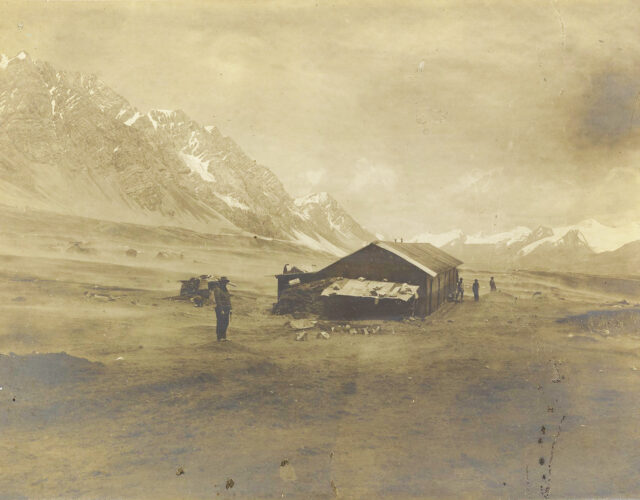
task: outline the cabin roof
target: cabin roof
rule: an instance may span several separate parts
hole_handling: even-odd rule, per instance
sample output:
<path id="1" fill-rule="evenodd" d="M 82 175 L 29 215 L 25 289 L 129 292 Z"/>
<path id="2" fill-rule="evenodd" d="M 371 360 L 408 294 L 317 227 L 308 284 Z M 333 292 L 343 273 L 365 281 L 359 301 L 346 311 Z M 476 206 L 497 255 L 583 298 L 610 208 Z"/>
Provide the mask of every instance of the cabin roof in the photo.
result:
<path id="1" fill-rule="evenodd" d="M 404 243 L 381 241 L 372 242 L 372 244 L 392 253 L 421 269 L 433 277 L 439 274 L 462 264 L 462 261 L 457 259 L 436 247 L 428 243 Z"/>

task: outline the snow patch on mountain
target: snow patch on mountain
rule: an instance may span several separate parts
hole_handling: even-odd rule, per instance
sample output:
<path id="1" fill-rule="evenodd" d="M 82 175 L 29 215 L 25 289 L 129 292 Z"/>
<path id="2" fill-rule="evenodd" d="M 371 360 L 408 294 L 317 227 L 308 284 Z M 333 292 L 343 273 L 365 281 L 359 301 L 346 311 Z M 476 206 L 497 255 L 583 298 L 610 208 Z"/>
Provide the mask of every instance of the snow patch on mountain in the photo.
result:
<path id="1" fill-rule="evenodd" d="M 419 243 L 429 243 L 437 247 L 441 247 L 459 239 L 464 238 L 464 233 L 460 230 L 452 230 L 447 232 L 441 233 L 436 233 L 426 232 L 414 237 L 415 238 L 410 239 L 410 242 Z"/>
<path id="2" fill-rule="evenodd" d="M 200 158 L 196 156 L 182 152 L 178 153 L 184 163 L 192 172 L 197 174 L 204 180 L 208 182 L 215 182 L 216 180 L 214 176 L 208 171 L 209 161 L 204 161 Z"/>
<path id="3" fill-rule="evenodd" d="M 219 193 L 213 193 L 222 200 L 228 205 L 233 208 L 238 208 L 242 210 L 249 211 L 250 207 L 233 197 L 228 195 L 223 195 Z"/>
<path id="4" fill-rule="evenodd" d="M 148 116 L 147 117 L 151 123 L 155 131 L 158 127 L 158 122 L 153 118 L 151 112 L 148 112 L 146 116 Z"/>
<path id="5" fill-rule="evenodd" d="M 124 123 L 127 126 L 131 126 L 143 115 L 137 111 L 136 111 L 133 116 L 126 120 Z"/>
<path id="6" fill-rule="evenodd" d="M 467 237 L 465 243 L 470 244 L 503 244 L 507 246 L 510 246 L 514 244 L 525 240 L 532 232 L 528 227 L 519 226 L 510 231 L 487 235 L 480 233 L 473 235 Z"/>

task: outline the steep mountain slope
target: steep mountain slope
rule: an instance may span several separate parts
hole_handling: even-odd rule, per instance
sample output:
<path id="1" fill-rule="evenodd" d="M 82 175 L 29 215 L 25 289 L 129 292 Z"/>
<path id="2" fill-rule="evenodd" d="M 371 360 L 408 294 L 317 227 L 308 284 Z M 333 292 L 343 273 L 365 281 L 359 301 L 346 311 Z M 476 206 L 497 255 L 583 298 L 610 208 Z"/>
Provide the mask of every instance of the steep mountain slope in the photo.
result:
<path id="1" fill-rule="evenodd" d="M 297 205 L 273 173 L 250 158 L 230 139 L 211 126 L 204 127 L 192 120 L 182 111 L 152 110 L 144 115 L 94 76 L 58 71 L 46 62 L 32 61 L 26 53 L 11 59 L 2 57 L 0 64 L 0 202 L 15 206 L 28 205 L 41 209 L 105 219 L 143 223 L 170 224 L 208 232 L 248 232 L 272 238 L 295 241 L 336 253 L 357 247 L 370 238 L 368 233 L 342 211 L 346 231 L 337 230 L 329 223 L 341 209 L 333 199 L 329 205 L 319 204 L 310 218 L 304 206 Z"/>
<path id="2" fill-rule="evenodd" d="M 374 235 L 363 228 L 339 205 L 337 201 L 325 192 L 312 194 L 296 199 L 294 203 L 306 221 L 312 223 L 318 235 L 329 241 L 332 234 L 344 246 L 348 245 L 351 241 L 369 242 L 376 239 Z"/>

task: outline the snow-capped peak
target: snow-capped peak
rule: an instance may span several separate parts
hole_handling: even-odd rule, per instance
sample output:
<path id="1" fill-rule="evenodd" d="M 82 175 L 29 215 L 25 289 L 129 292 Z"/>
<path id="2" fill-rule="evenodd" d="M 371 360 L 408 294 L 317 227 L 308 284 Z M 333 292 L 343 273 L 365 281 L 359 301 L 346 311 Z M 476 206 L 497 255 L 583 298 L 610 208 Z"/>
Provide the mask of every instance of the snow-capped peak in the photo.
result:
<path id="1" fill-rule="evenodd" d="M 441 247 L 459 239 L 464 238 L 464 234 L 461 230 L 457 229 L 442 233 L 434 233 L 426 232 L 416 236 L 410 240 L 410 242 L 419 243 L 429 243 L 437 247 Z"/>
<path id="2" fill-rule="evenodd" d="M 510 246 L 518 242 L 524 241 L 532 232 L 528 227 L 518 226 L 510 231 L 487 235 L 480 233 L 467 237 L 466 242 L 468 244 L 502 244 L 508 246 Z"/>
<path id="3" fill-rule="evenodd" d="M 570 232 L 577 231 L 591 249 L 598 253 L 606 251 L 612 251 L 632 241 L 640 240 L 640 223 L 632 223 L 625 226 L 617 227 L 606 226 L 593 219 L 587 219 L 576 224 L 568 226 L 553 228 L 550 235 L 533 242 L 522 249 L 521 253 L 524 255 L 528 254 L 540 245 L 549 242 L 556 242 L 562 239 Z"/>
<path id="4" fill-rule="evenodd" d="M 321 204 L 323 205 L 331 202 L 333 200 L 327 192 L 320 192 L 318 193 L 314 193 L 295 199 L 294 202 L 296 206 L 301 207 L 314 204 L 318 205 Z"/>

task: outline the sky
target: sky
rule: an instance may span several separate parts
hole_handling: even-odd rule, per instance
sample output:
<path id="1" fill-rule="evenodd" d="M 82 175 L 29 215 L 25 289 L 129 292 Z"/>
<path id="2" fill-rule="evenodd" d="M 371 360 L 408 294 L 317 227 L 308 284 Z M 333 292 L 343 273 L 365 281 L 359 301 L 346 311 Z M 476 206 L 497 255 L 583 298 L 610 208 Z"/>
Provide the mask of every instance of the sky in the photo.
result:
<path id="1" fill-rule="evenodd" d="M 393 237 L 460 229 L 470 233 L 503 231 L 515 226 L 566 225 L 591 217 L 611 226 L 640 220 L 640 4 L 635 1 L 364 1 L 111 1 L 0 1 L 0 51 L 12 56 L 23 50 L 62 69 L 95 74 L 139 109 L 181 109 L 202 124 L 213 124 L 239 144 L 254 159 L 273 170 L 293 197 L 319 191 L 328 191 L 366 228 Z"/>

